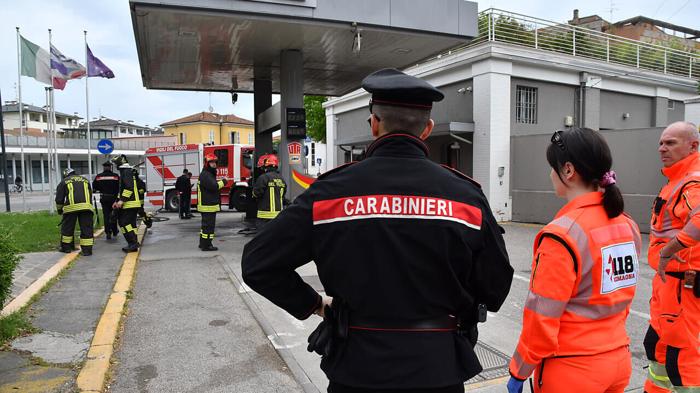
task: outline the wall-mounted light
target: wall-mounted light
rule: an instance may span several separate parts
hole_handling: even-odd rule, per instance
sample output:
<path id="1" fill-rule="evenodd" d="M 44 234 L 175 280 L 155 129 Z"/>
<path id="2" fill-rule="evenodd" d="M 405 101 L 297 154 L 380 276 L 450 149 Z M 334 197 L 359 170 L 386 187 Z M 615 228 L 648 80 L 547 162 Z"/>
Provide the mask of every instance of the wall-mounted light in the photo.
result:
<path id="1" fill-rule="evenodd" d="M 623 120 L 624 118 L 625 120 L 630 118 L 630 113 L 623 113 L 622 116 Z"/>
<path id="2" fill-rule="evenodd" d="M 466 86 L 468 87 L 461 88 L 457 90 L 457 93 L 462 94 L 466 94 L 466 92 L 472 92 L 473 88 L 470 86 Z"/>
<path id="3" fill-rule="evenodd" d="M 357 28 L 357 23 L 353 22 L 352 26 L 353 26 L 352 30 L 353 37 L 352 52 L 357 55 L 359 55 L 361 50 L 361 43 L 362 39 L 361 30 Z"/>

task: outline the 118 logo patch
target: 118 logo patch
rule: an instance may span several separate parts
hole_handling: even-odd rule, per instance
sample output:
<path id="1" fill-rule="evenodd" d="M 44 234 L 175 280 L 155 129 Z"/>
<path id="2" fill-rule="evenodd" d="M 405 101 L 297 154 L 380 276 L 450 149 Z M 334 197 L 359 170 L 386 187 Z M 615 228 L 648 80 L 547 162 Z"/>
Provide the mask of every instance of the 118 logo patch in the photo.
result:
<path id="1" fill-rule="evenodd" d="M 638 260 L 635 246 L 633 242 L 612 245 L 601 249 L 602 253 L 602 263 L 601 294 L 605 294 L 613 292 L 619 289 L 634 286 L 637 282 Z"/>

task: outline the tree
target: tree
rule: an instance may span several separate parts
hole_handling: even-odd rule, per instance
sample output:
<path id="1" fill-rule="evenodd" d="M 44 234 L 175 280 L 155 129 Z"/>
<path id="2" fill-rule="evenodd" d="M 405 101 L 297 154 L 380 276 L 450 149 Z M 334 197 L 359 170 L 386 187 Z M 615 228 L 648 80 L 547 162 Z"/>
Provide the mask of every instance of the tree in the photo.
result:
<path id="1" fill-rule="evenodd" d="M 320 96 L 304 96 L 304 105 L 306 116 L 307 135 L 315 141 L 325 143 L 326 139 L 326 119 L 325 110 L 321 105 L 326 101 L 326 97 Z"/>

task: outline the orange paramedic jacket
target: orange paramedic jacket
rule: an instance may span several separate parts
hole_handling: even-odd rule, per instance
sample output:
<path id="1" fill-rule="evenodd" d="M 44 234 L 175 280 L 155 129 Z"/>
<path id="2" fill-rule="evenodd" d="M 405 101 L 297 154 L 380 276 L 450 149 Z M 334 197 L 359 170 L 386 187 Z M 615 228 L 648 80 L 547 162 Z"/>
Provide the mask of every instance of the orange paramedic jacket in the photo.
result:
<path id="1" fill-rule="evenodd" d="M 554 220 L 543 228 L 535 239 L 530 289 L 524 308 L 523 327 L 518 345 L 510 363 L 510 373 L 514 378 L 525 380 L 545 358 L 561 356 L 590 355 L 607 352 L 626 345 L 630 342 L 625 330 L 625 323 L 635 291 L 639 266 L 638 259 L 641 247 L 641 237 L 636 223 L 625 214 L 609 220 L 602 205 L 602 192 L 592 192 L 580 196 L 567 203 L 557 214 Z"/>
<path id="2" fill-rule="evenodd" d="M 693 153 L 670 167 L 662 169 L 662 173 L 668 178 L 668 182 L 661 190 L 652 208 L 651 229 L 648 256 L 649 265 L 656 270 L 658 266 L 660 250 L 674 237 L 687 248 L 678 252 L 677 255 L 688 263 L 681 263 L 673 258 L 667 266 L 667 272 L 680 272 L 690 269 L 698 269 L 697 262 L 698 249 L 697 244 L 700 239 L 700 215 L 697 214 L 700 209 L 700 153 Z"/>

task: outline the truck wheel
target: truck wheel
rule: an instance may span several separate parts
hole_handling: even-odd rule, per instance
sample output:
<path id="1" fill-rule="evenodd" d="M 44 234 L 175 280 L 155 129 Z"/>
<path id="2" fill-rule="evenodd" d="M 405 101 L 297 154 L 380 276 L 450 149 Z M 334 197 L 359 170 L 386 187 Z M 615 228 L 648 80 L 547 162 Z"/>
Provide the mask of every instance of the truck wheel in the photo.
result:
<path id="1" fill-rule="evenodd" d="M 231 192 L 229 199 L 229 209 L 233 208 L 237 211 L 241 212 L 245 212 L 249 201 L 247 194 L 247 188 L 243 187 L 235 187 Z"/>
<path id="2" fill-rule="evenodd" d="M 177 194 L 174 190 L 167 192 L 166 197 L 165 204 L 164 206 L 166 210 L 171 212 L 180 210 L 179 209 L 179 198 Z"/>

